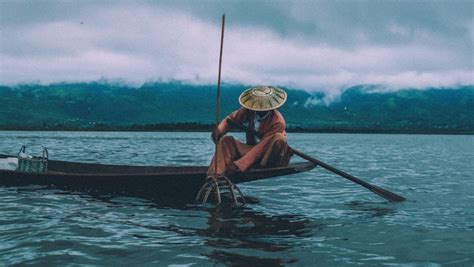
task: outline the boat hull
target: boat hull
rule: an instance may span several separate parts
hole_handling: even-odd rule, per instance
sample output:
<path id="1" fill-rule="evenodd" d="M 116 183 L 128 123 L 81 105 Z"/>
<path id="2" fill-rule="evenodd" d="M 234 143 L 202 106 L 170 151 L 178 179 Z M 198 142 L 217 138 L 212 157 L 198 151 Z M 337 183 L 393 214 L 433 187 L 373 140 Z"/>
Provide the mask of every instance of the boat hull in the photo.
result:
<path id="1" fill-rule="evenodd" d="M 137 166 L 96 164 L 49 160 L 47 173 L 28 173 L 9 170 L 0 170 L 0 185 L 7 186 L 19 186 L 38 185 L 70 191 L 84 192 L 92 195 L 127 196 L 140 197 L 162 202 L 167 201 L 175 202 L 180 201 L 188 201 L 194 198 L 205 180 L 207 167 L 203 166 L 177 167 Z M 316 164 L 306 163 L 295 163 L 285 167 L 262 169 L 256 169 L 230 178 L 235 184 L 308 171 L 314 168 Z M 11 157 L 7 155 L 0 155 L 0 158 Z"/>

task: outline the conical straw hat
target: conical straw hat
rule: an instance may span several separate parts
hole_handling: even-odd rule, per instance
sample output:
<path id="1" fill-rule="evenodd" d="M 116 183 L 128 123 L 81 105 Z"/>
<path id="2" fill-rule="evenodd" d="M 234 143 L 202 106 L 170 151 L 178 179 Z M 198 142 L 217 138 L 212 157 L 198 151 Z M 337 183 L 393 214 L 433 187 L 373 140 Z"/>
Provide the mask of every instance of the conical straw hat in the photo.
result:
<path id="1" fill-rule="evenodd" d="M 242 93 L 239 98 L 239 103 L 244 107 L 251 110 L 258 111 L 266 111 L 276 109 L 282 106 L 286 102 L 287 98 L 287 93 L 283 90 L 279 88 L 268 86 L 259 86 L 257 87 L 249 88 Z"/>

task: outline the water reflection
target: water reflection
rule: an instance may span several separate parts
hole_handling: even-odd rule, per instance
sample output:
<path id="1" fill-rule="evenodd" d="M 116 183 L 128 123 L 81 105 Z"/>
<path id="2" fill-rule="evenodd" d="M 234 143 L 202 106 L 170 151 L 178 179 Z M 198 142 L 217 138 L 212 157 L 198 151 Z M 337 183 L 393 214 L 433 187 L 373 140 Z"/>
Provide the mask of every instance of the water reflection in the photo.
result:
<path id="1" fill-rule="evenodd" d="M 171 208 L 169 205 L 140 198 L 116 197 L 108 195 L 77 193 L 57 190 L 37 189 L 60 195 L 75 195 L 87 201 L 106 204 L 110 208 L 129 208 L 133 210 L 139 207 L 153 208 L 147 212 L 156 213 L 157 218 L 164 214 L 175 211 L 180 212 L 189 220 L 193 220 L 193 223 L 185 224 L 178 222 L 155 222 L 151 223 L 132 220 L 121 221 L 131 228 L 144 230 L 140 233 L 133 233 L 133 238 L 147 239 L 151 242 L 156 233 L 174 233 L 178 240 L 200 239 L 205 248 L 201 255 L 218 264 L 229 266 L 281 266 L 297 262 L 297 258 L 288 256 L 299 248 L 295 247 L 298 239 L 311 237 L 315 230 L 324 228 L 324 225 L 318 225 L 305 216 L 288 214 L 270 214 L 254 210 L 250 204 L 243 207 L 227 203 L 216 206 L 211 204 L 201 205 L 175 205 Z M 257 198 L 246 196 L 250 203 L 259 203 Z M 24 189 L 34 191 L 33 188 Z M 205 227 L 198 227 L 204 223 Z"/>
<path id="2" fill-rule="evenodd" d="M 220 205 L 208 210 L 209 214 L 208 221 L 208 228 L 200 231 L 200 234 L 207 238 L 205 244 L 214 250 L 204 255 L 214 262 L 232 266 L 240 265 L 253 266 L 283 266 L 283 265 L 296 262 L 296 258 L 281 257 L 281 251 L 289 251 L 293 249 L 291 242 L 292 238 L 308 237 L 315 225 L 306 217 L 299 215 L 270 215 L 255 211 L 249 208 L 240 208 L 230 205 Z M 252 250 L 253 255 L 249 255 L 248 250 Z M 259 251 L 259 256 L 255 256 L 255 251 Z"/>
<path id="3" fill-rule="evenodd" d="M 211 260 L 217 263 L 221 263 L 227 266 L 285 266 L 285 265 L 297 262 L 296 258 L 287 259 L 277 258 L 265 258 L 254 256 L 247 256 L 236 253 L 232 253 L 224 251 L 219 251 L 215 250 L 211 255 L 207 255 Z"/>
<path id="4" fill-rule="evenodd" d="M 248 206 L 244 207 L 239 207 L 229 204 L 217 205 L 189 205 L 182 208 L 181 212 L 201 212 L 201 216 L 192 215 L 188 216 L 195 222 L 189 226 L 171 223 L 166 225 L 159 225 L 141 224 L 133 222 L 127 222 L 130 226 L 143 228 L 154 231 L 172 232 L 180 236 L 183 240 L 187 237 L 200 237 L 206 250 L 201 255 L 218 264 L 229 266 L 280 266 L 297 262 L 296 258 L 289 257 L 288 254 L 297 249 L 294 243 L 300 238 L 310 237 L 315 229 L 326 227 L 322 225 L 317 225 L 303 215 L 272 215 L 257 211 Z M 206 220 L 206 227 L 202 228 L 192 227 L 200 224 L 199 220 Z M 156 208 L 160 206 L 152 205 Z"/>
<path id="5" fill-rule="evenodd" d="M 386 202 L 367 202 L 357 201 L 353 201 L 345 205 L 347 206 L 352 210 L 358 212 L 363 212 L 373 218 L 389 216 L 395 215 L 396 211 L 395 207 L 388 206 Z"/>

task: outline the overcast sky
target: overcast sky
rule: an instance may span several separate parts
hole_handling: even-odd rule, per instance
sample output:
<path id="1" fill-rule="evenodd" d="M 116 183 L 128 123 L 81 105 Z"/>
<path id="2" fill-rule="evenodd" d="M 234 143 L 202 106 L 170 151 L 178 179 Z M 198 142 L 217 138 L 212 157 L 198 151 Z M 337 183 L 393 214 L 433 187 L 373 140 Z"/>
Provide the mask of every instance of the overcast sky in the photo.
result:
<path id="1" fill-rule="evenodd" d="M 311 90 L 336 91 L 341 88 L 362 84 L 378 84 L 391 89 L 404 88 L 449 87 L 474 84 L 474 1 L 232 1 L 12 1 L 0 0 L 0 84 L 12 84 L 32 82 L 49 83 L 68 81 L 92 81 L 104 78 L 111 81 L 121 81 L 137 86 L 145 82 L 154 81 L 180 80 L 200 84 L 216 84 L 217 78 L 221 15 L 226 12 L 226 25 L 222 80 L 227 83 L 262 84 L 286 86 Z"/>

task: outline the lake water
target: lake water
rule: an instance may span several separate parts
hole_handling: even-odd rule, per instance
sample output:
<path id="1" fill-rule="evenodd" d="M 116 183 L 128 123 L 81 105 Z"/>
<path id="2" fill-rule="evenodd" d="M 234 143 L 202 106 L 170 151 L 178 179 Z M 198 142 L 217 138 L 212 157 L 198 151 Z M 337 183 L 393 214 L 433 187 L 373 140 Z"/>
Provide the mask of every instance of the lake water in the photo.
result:
<path id="1" fill-rule="evenodd" d="M 474 136 L 334 134 L 290 134 L 289 141 L 292 146 L 373 184 L 381 186 L 406 197 L 408 201 L 401 203 L 390 203 L 362 187 L 320 168 L 304 173 L 241 184 L 244 195 L 257 199 L 253 203 L 241 208 L 194 204 L 181 207 L 166 207 L 144 199 L 123 197 L 99 198 L 88 195 L 32 186 L 26 187 L 0 187 L 0 265 L 28 264 L 47 265 L 140 265 L 175 266 L 283 266 L 407 265 L 412 266 L 474 266 Z M 52 159 L 136 165 L 207 165 L 214 149 L 207 133 L 46 132 L 0 132 L 0 154 L 16 154 L 22 145 L 27 145 L 27 152 L 39 154 L 43 146 L 48 148 Z"/>

